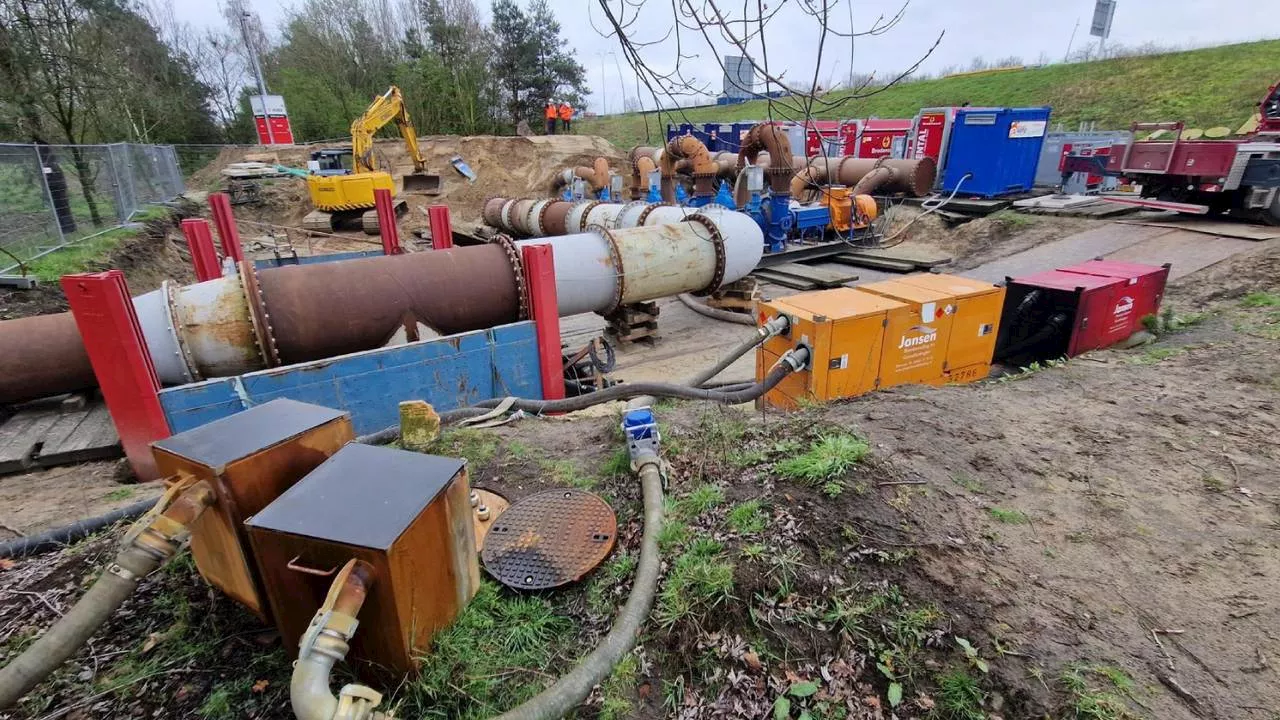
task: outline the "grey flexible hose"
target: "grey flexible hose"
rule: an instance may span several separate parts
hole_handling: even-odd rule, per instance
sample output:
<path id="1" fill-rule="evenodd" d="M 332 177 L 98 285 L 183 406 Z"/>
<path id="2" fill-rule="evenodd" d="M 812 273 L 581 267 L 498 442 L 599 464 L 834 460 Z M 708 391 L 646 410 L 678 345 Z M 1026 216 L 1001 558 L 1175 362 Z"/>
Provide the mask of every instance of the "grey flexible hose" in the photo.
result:
<path id="1" fill-rule="evenodd" d="M 751 336 L 747 338 L 713 366 L 707 368 L 690 378 L 686 384 L 692 387 L 701 388 L 709 381 L 718 375 L 743 356 L 767 340 L 771 336 L 763 327 Z M 726 388 L 716 388 L 722 392 L 726 392 Z"/>
<path id="2" fill-rule="evenodd" d="M 118 555 L 114 565 L 105 570 L 94 584 L 76 604 L 51 628 L 32 645 L 0 670 L 0 708 L 8 708 L 74 654 L 134 591 L 139 580 L 160 566 L 161 558 L 136 546 L 129 546 Z M 125 569 L 123 573 L 115 570 L 116 566 Z"/>
<path id="3" fill-rule="evenodd" d="M 497 720 L 549 720 L 565 716 L 587 698 L 593 687 L 606 679 L 620 659 L 635 646 L 641 629 L 653 605 L 660 575 L 660 559 L 658 540 L 663 520 L 663 495 L 657 455 L 640 459 L 639 473 L 643 491 L 645 515 L 640 557 L 632 590 L 625 605 L 616 618 L 610 631 L 590 654 L 571 671 L 532 699 L 500 716 Z"/>
<path id="4" fill-rule="evenodd" d="M 737 313 L 717 308 L 713 308 L 699 301 L 688 293 L 678 294 L 678 299 L 691 310 L 702 315 L 713 319 L 733 323 L 753 326 L 757 323 L 750 314 Z"/>

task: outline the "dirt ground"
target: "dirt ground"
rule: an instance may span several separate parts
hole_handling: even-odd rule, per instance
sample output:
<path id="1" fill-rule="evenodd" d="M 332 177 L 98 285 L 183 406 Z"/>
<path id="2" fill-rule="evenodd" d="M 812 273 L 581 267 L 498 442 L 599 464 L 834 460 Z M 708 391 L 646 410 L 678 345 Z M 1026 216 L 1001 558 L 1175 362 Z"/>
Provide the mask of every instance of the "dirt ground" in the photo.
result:
<path id="1" fill-rule="evenodd" d="M 1030 719 L 1204 718 L 1274 720 L 1280 716 L 1280 557 L 1275 546 L 1280 514 L 1280 306 L 1280 248 L 1272 246 L 1173 282 L 1165 299 L 1185 325 L 1144 347 L 1109 350 L 967 386 L 894 389 L 790 414 L 664 402 L 657 408 L 670 467 L 663 587 L 630 669 L 595 692 L 580 717 Z M 250 614 L 201 581 L 188 558 L 150 577 L 87 647 L 5 719 L 130 717 L 287 718 L 291 653 Z M 532 597 L 564 623 L 535 670 L 468 665 L 443 650 L 427 661 L 422 679 L 387 691 L 402 717 L 484 717 L 541 688 L 591 648 L 625 598 L 642 528 L 638 486 L 617 460 L 617 418 L 608 411 L 448 435 L 436 452 L 469 458 L 472 482 L 515 500 L 540 489 L 570 485 L 592 489 L 611 502 L 619 516 L 619 548 L 606 566 L 573 587 Z M 0 662 L 6 662 L 70 606 L 109 557 L 118 530 L 44 557 L 0 563 Z M 96 463 L 0 479 L 0 529 L 27 533 L 158 494 L 158 485 L 119 486 L 113 463 Z M 1098 224 L 1090 221 L 997 215 L 949 230 L 930 216 L 912 225 L 907 238 L 955 253 L 959 271 Z M 629 354 L 639 378 L 685 377 L 716 353 L 708 348 L 692 360 L 672 352 L 697 337 L 709 348 L 749 329 L 706 322 L 674 302 L 663 304 L 662 327 L 670 342 Z M 838 492 L 784 473 L 787 459 L 836 434 L 865 439 L 870 454 L 836 477 Z M 150 233 L 114 264 L 154 257 L 125 271 L 135 293 L 188 270 L 178 236 Z M 699 600 L 683 583 L 688 566 L 699 583 L 729 573 L 724 595 Z M 31 312 L 65 309 L 48 298 L 29 301 Z M 750 362 L 740 362 L 726 376 L 749 375 Z M 511 621 L 485 615 L 491 633 Z M 686 612 L 677 612 L 683 591 L 695 598 Z M 501 590 L 503 602 L 522 602 L 521 596 Z"/>

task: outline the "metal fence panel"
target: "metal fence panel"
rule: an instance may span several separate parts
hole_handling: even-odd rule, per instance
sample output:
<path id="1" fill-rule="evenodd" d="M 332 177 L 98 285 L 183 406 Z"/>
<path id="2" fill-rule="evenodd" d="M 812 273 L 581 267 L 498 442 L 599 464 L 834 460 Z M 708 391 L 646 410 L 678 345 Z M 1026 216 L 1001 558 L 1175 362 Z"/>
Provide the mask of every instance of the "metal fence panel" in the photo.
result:
<path id="1" fill-rule="evenodd" d="M 10 273 L 26 261 L 126 224 L 145 204 L 171 201 L 186 190 L 175 147 L 118 143 L 110 145 L 38 145 L 0 144 L 0 252 L 0 274 Z"/>

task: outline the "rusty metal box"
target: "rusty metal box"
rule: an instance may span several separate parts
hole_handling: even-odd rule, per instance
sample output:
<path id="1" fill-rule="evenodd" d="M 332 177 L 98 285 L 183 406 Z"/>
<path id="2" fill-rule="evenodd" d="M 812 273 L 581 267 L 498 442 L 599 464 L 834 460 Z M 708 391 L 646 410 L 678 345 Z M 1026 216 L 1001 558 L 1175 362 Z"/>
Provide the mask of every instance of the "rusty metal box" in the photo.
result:
<path id="1" fill-rule="evenodd" d="M 1053 270 L 1007 280 L 1005 300 L 995 356 L 998 361 L 1017 366 L 1076 355 L 1091 350 L 1109 346 L 1128 337 L 1132 331 L 1134 302 L 1127 292 L 1127 280 Z"/>
<path id="2" fill-rule="evenodd" d="M 210 482 L 218 501 L 192 527 L 191 550 L 199 572 L 210 583 L 263 618 L 269 621 L 269 609 L 263 595 L 261 582 L 249 553 L 249 542 L 243 526 L 244 521 L 270 503 L 354 438 L 349 413 L 287 399 L 278 399 L 152 443 L 152 451 L 159 471 L 166 476 L 187 475 Z"/>
<path id="3" fill-rule="evenodd" d="M 906 303 L 848 288 L 803 293 L 760 304 L 759 316 L 766 321 L 781 314 L 789 317 L 792 323 L 789 333 L 769 339 L 757 352 L 757 378 L 762 378 L 787 350 L 803 345 L 811 349 L 811 365 L 809 369 L 793 373 L 765 396 L 765 402 L 776 407 L 793 408 L 802 403 L 855 396 L 873 389 L 879 384 L 885 327 L 889 323 L 902 324 L 911 314 Z"/>
<path id="4" fill-rule="evenodd" d="M 908 303 L 914 312 L 910 323 L 904 328 L 886 328 L 885 356 L 882 362 L 881 386 L 914 383 L 940 384 L 975 381 L 986 377 L 990 369 L 1004 296 L 1004 289 L 990 283 L 952 275 L 921 273 L 858 286 L 858 290 L 878 294 Z"/>
<path id="5" fill-rule="evenodd" d="M 478 589 L 480 580 L 469 485 L 463 460 L 353 443 L 346 446 L 247 522 L 255 556 L 276 622 L 289 653 L 294 653 L 311 619 L 324 600 L 335 572 L 354 557 L 374 567 L 374 581 L 359 616 L 360 628 L 353 640 L 351 658 L 362 675 L 371 678 L 412 673 L 433 634 L 449 625 Z"/>
<path id="6" fill-rule="evenodd" d="M 1064 272 L 1120 279 L 1125 280 L 1125 289 L 1117 304 L 1117 309 L 1130 319 L 1130 333 L 1144 329 L 1143 319 L 1158 314 L 1168 276 L 1171 268 L 1170 264 L 1158 266 L 1109 260 L 1096 259 L 1068 267 L 1058 269 Z M 1132 309 L 1123 310 L 1126 305 Z"/>

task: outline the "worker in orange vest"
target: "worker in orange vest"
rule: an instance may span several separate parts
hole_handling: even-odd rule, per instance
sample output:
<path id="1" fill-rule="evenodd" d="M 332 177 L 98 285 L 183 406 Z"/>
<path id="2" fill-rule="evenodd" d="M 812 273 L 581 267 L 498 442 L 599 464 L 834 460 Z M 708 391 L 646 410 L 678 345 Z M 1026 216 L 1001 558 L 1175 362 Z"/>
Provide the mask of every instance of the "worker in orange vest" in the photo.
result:
<path id="1" fill-rule="evenodd" d="M 573 113 L 572 107 L 566 102 L 562 102 L 559 108 L 559 117 L 563 124 L 563 129 L 566 134 L 570 132 L 571 121 Z"/>
<path id="2" fill-rule="evenodd" d="M 553 100 L 548 98 L 544 113 L 546 128 L 546 134 L 551 135 L 555 135 L 557 115 L 557 107 Z"/>

